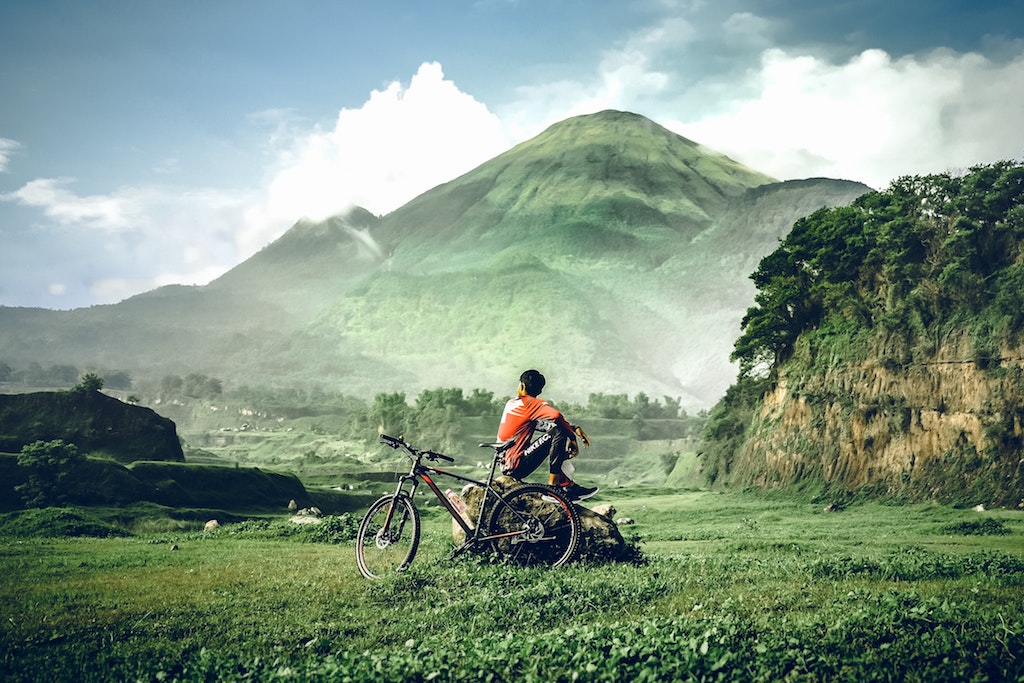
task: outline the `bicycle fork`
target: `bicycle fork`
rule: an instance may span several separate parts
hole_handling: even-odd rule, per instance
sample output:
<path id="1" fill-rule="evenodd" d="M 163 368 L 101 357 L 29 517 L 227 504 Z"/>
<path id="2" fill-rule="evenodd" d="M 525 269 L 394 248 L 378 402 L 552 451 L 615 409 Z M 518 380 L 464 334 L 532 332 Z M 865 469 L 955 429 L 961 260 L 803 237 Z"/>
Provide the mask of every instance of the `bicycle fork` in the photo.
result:
<path id="1" fill-rule="evenodd" d="M 403 496 L 408 496 L 411 503 L 415 505 L 414 497 L 418 483 L 417 478 L 406 475 L 400 478 L 383 523 L 377 533 L 376 543 L 378 547 L 383 548 L 394 540 L 401 539 L 408 516 L 403 513 L 405 509 L 402 505 L 403 515 L 397 528 L 392 533 L 392 525 L 394 521 L 394 516 L 398 501 Z M 404 489 L 405 483 L 412 481 L 411 488 L 407 494 Z"/>

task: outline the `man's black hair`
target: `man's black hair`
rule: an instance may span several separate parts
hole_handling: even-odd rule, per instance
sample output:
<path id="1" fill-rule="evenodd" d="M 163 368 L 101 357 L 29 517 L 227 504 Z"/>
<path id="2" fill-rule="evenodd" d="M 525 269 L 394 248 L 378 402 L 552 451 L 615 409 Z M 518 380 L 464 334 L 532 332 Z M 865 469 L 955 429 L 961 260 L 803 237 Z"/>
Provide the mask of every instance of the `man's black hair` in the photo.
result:
<path id="1" fill-rule="evenodd" d="M 546 382 L 545 377 L 537 370 L 531 369 L 522 373 L 520 380 L 523 384 L 528 395 L 536 397 L 540 394 L 544 387 Z"/>

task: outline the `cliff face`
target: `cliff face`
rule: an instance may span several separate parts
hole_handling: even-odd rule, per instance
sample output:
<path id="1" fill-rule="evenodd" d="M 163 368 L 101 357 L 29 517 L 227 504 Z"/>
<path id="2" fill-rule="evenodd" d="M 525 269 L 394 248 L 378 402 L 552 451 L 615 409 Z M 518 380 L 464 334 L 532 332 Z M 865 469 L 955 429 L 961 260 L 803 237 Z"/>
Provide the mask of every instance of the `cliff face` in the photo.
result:
<path id="1" fill-rule="evenodd" d="M 757 410 L 733 471 L 738 482 L 768 488 L 781 487 L 808 480 L 821 481 L 832 491 L 865 490 L 915 499 L 930 498 L 957 504 L 1024 507 L 1024 462 L 1021 445 L 1024 440 L 1024 345 L 1005 346 L 996 358 L 978 359 L 966 334 L 951 335 L 927 357 L 912 354 L 903 342 L 890 337 L 874 343 L 863 361 L 834 363 L 823 372 L 806 372 L 815 354 L 806 346 L 799 348 Z"/>
<path id="2" fill-rule="evenodd" d="M 24 446 L 33 442 L 60 439 L 76 445 L 83 453 L 103 455 L 124 464 L 141 460 L 184 462 L 183 451 L 173 422 L 148 408 L 126 404 L 101 392 L 72 390 L 63 392 L 42 392 L 0 396 L 0 452 L 16 453 Z"/>

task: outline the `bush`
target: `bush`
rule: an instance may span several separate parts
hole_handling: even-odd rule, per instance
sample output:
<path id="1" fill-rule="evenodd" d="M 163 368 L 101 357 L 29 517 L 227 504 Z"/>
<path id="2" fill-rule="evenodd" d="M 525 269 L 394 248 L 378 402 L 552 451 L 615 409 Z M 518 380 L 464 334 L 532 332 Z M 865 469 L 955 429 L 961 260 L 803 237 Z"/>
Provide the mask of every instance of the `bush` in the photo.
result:
<path id="1" fill-rule="evenodd" d="M 51 441 L 37 441 L 23 447 L 18 457 L 18 465 L 28 470 L 27 482 L 15 487 L 23 499 L 27 507 L 36 507 L 40 508 L 65 505 L 69 500 L 68 483 L 74 479 L 71 475 L 86 460 L 76 446 L 59 439 Z"/>
<path id="2" fill-rule="evenodd" d="M 359 521 L 347 513 L 340 516 L 325 516 L 319 524 L 310 525 L 309 540 L 313 542 L 336 544 L 350 541 L 355 539 L 358 528 Z"/>
<path id="3" fill-rule="evenodd" d="M 47 508 L 22 511 L 0 516 L 0 537 L 29 538 L 53 538 L 92 537 L 99 538 L 132 536 L 129 532 L 107 523 L 90 515 L 86 511 L 63 508 Z"/>
<path id="4" fill-rule="evenodd" d="M 1012 533 L 1003 523 L 998 520 L 989 518 L 981 521 L 967 521 L 949 524 L 942 527 L 941 531 L 945 534 L 968 535 L 1004 535 Z"/>

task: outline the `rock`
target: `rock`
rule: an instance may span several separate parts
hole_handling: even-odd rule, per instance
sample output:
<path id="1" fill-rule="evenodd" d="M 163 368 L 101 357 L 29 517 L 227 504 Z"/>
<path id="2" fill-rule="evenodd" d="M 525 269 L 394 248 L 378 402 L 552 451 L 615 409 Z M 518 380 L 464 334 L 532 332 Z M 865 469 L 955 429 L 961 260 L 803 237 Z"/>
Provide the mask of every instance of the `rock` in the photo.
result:
<path id="1" fill-rule="evenodd" d="M 613 505 L 606 503 L 597 505 L 592 508 L 593 512 L 602 516 L 612 519 L 617 511 Z"/>
<path id="2" fill-rule="evenodd" d="M 615 523 L 620 526 L 628 525 L 632 525 L 636 522 L 632 518 L 626 517 L 622 517 L 615 520 Z"/>
<path id="3" fill-rule="evenodd" d="M 206 522 L 204 527 L 204 531 L 207 532 L 215 530 L 221 526 L 218 520 L 214 519 Z"/>
<path id="4" fill-rule="evenodd" d="M 575 506 L 580 518 L 582 530 L 579 552 L 576 559 L 589 560 L 613 560 L 621 557 L 625 548 L 625 542 L 614 521 L 609 517 L 596 511 L 607 506 L 599 506 L 593 510 L 577 505 Z M 480 506 L 483 496 L 483 489 L 474 485 L 468 485 L 462 489 L 460 496 L 466 505 L 468 518 L 474 522 L 478 519 Z M 502 492 L 519 484 L 517 480 L 503 476 L 495 479 L 494 484 L 495 488 Z M 452 520 L 453 539 L 460 545 L 465 541 L 465 532 L 456 521 Z M 613 506 L 607 505 L 611 515 L 615 512 Z"/>
<path id="5" fill-rule="evenodd" d="M 322 523 L 320 517 L 301 514 L 290 517 L 290 521 L 293 523 L 298 524 L 315 524 Z"/>
<path id="6" fill-rule="evenodd" d="M 298 505 L 294 499 L 293 499 L 289 501 L 287 508 L 291 511 L 295 511 L 298 509 Z"/>

